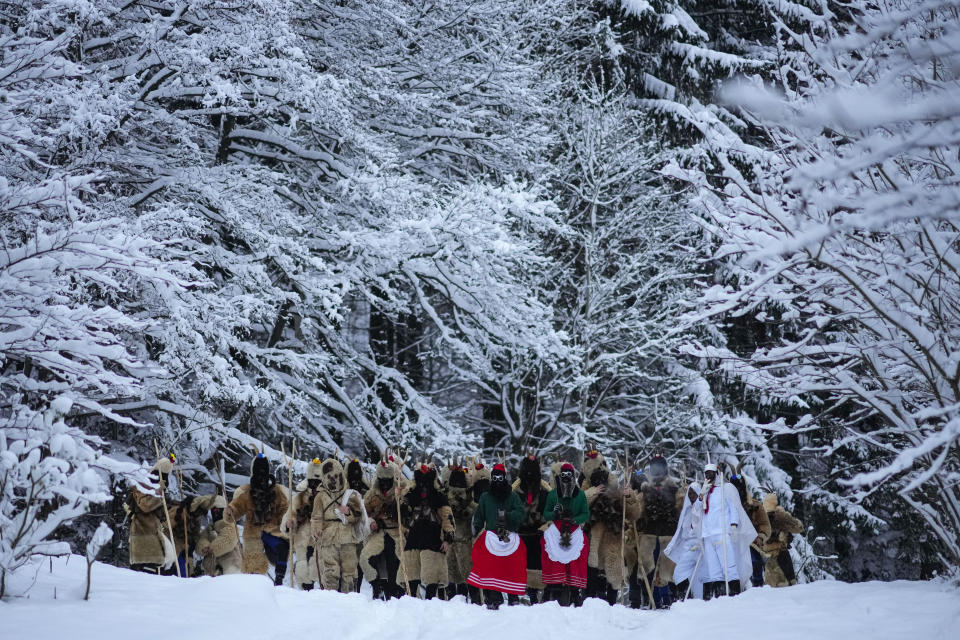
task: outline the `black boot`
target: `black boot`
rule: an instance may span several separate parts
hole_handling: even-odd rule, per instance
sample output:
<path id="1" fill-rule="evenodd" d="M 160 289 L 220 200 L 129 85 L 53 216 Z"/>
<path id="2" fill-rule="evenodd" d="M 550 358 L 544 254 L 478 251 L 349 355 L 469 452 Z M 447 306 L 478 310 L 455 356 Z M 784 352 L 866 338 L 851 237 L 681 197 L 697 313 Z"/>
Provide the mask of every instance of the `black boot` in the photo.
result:
<path id="1" fill-rule="evenodd" d="M 374 580 L 371 584 L 372 588 L 372 599 L 377 600 L 384 600 L 385 584 L 385 580 L 379 578 Z"/>
<path id="2" fill-rule="evenodd" d="M 510 593 L 509 595 L 508 593 L 508 606 L 513 606 L 518 605 L 520 601 L 518 595 Z"/>
<path id="3" fill-rule="evenodd" d="M 302 583 L 301 588 L 305 591 L 310 591 L 314 588 L 314 584 L 312 583 Z"/>
<path id="4" fill-rule="evenodd" d="M 471 603 L 479 605 L 484 601 L 482 601 L 481 590 L 477 587 L 472 585 L 468 585 L 469 600 Z"/>
<path id="5" fill-rule="evenodd" d="M 573 588 L 567 585 L 560 586 L 560 591 L 557 599 L 561 607 L 567 607 L 571 605 L 573 596 Z"/>
<path id="6" fill-rule="evenodd" d="M 425 587 L 425 600 L 432 600 L 437 595 L 439 586 L 438 584 L 430 584 Z"/>
<path id="7" fill-rule="evenodd" d="M 503 595 L 501 592 L 492 590 L 485 589 L 483 592 L 487 609 L 496 610 L 503 604 Z"/>
<path id="8" fill-rule="evenodd" d="M 574 607 L 582 607 L 585 597 L 584 589 L 580 589 L 571 587 L 571 602 Z"/>
<path id="9" fill-rule="evenodd" d="M 456 584 L 455 594 L 464 596 L 469 603 L 469 591 L 467 583 Z"/>
<path id="10" fill-rule="evenodd" d="M 714 582 L 703 582 L 703 600 L 707 601 L 711 600 L 714 594 Z"/>
<path id="11" fill-rule="evenodd" d="M 409 593 L 409 595 L 415 598 L 419 598 L 419 589 L 421 584 L 419 580 L 410 580 L 408 584 L 409 584 L 409 588 L 408 592 L 404 586 L 405 593 Z"/>
<path id="12" fill-rule="evenodd" d="M 537 589 L 526 587 L 526 593 L 528 597 L 529 601 L 531 605 L 539 603 L 539 592 Z"/>
<path id="13" fill-rule="evenodd" d="M 739 594 L 741 591 L 741 582 L 738 580 L 732 580 L 727 583 L 729 590 L 729 595 L 732 596 Z"/>
<path id="14" fill-rule="evenodd" d="M 275 569 L 274 586 L 281 586 L 283 585 L 287 567 L 286 563 L 278 563 L 275 565 Z"/>

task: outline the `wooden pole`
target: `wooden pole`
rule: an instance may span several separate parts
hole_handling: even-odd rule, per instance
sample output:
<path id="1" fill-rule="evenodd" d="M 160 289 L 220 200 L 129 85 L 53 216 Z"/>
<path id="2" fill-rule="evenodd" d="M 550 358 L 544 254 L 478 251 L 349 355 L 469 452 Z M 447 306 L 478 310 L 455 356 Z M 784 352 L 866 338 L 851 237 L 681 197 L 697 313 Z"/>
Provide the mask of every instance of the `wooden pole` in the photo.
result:
<path id="1" fill-rule="evenodd" d="M 625 492 L 629 482 L 629 470 L 624 468 L 623 464 L 617 456 L 616 461 L 623 476 L 623 486 L 621 488 L 621 501 L 622 521 L 621 525 L 620 566 L 623 573 L 623 582 L 621 585 L 621 591 L 625 594 L 623 587 L 628 581 L 626 576 L 625 555 L 626 519 L 626 515 Z M 627 454 L 625 460 L 629 459 Z"/>
<path id="2" fill-rule="evenodd" d="M 293 507 L 293 502 L 294 498 L 292 480 L 292 465 L 295 454 L 296 446 L 294 441 L 291 451 L 291 457 L 287 458 L 285 451 L 284 444 L 281 442 L 281 449 L 288 467 L 288 481 L 289 499 L 288 504 L 289 514 L 289 521 L 291 524 L 291 531 L 292 535 L 288 550 L 288 569 L 290 573 L 289 583 L 291 588 L 295 588 L 294 581 L 293 550 L 293 539 L 296 535 L 297 522 L 296 521 L 296 514 Z"/>
<path id="3" fill-rule="evenodd" d="M 399 551 L 401 570 L 407 595 L 411 595 L 405 560 L 405 548 L 402 519 L 400 507 L 400 480 L 402 476 L 401 470 L 407 459 L 408 451 L 405 451 L 404 457 L 400 464 L 395 468 L 394 489 L 396 501 L 398 521 L 398 540 L 400 548 Z M 419 599 L 419 592 L 417 596 Z"/>
<path id="4" fill-rule="evenodd" d="M 161 498 L 169 533 L 170 533 L 172 543 L 173 530 L 169 513 L 165 497 L 165 484 L 163 480 L 163 474 L 158 471 L 161 493 Z M 156 439 L 154 439 L 154 443 L 157 460 L 159 463 L 160 457 L 158 444 Z M 177 575 L 178 577 L 182 577 L 179 566 L 178 558 L 175 558 L 175 564 Z"/>
<path id="5" fill-rule="evenodd" d="M 191 558 L 189 543 L 188 525 L 189 521 L 188 514 L 188 510 L 182 506 L 186 497 L 184 489 L 182 470 L 177 468 L 178 483 L 180 488 L 182 516 L 184 529 L 185 547 L 184 551 L 185 557 L 185 567 L 188 578 L 192 575 Z"/>

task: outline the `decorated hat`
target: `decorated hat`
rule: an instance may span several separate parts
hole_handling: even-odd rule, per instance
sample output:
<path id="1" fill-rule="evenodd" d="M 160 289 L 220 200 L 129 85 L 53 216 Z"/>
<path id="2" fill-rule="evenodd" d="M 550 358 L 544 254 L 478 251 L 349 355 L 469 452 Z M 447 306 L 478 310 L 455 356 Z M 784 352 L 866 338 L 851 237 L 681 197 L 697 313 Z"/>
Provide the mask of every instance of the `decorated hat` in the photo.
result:
<path id="1" fill-rule="evenodd" d="M 718 467 L 715 463 L 709 463 L 704 466 L 704 472 L 709 472 L 711 471 L 716 473 L 718 471 Z"/>
<path id="2" fill-rule="evenodd" d="M 321 470 L 322 466 L 322 462 L 319 458 L 315 458 L 307 464 L 306 475 L 307 480 L 322 479 L 322 474 Z"/>

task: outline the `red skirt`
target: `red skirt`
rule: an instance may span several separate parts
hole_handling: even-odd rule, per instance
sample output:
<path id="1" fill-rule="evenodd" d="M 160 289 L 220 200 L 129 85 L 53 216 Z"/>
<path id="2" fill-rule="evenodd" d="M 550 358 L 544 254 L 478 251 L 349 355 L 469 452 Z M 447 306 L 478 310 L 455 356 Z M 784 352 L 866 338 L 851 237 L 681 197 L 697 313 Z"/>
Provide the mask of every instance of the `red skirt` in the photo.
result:
<path id="1" fill-rule="evenodd" d="M 582 589 L 586 587 L 589 550 L 589 539 L 584 535 L 582 548 L 579 556 L 574 560 L 568 563 L 556 562 L 550 558 L 545 548 L 545 539 L 541 538 L 542 581 L 546 585 L 567 585 Z"/>
<path id="2" fill-rule="evenodd" d="M 526 549 L 523 541 L 517 538 L 518 546 L 508 555 L 494 555 L 487 546 L 487 535 L 497 536 L 491 532 L 485 531 L 475 541 L 472 548 L 472 568 L 466 582 L 471 585 L 479 588 L 524 596 L 526 587 Z"/>

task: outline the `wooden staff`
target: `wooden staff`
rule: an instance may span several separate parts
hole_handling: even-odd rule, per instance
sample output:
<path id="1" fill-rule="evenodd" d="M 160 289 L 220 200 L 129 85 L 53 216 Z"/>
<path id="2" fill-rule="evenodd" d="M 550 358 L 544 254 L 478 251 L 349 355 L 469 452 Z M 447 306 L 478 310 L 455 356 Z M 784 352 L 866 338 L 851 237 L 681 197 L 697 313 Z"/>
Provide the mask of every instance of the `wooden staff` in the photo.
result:
<path id="1" fill-rule="evenodd" d="M 623 464 L 617 455 L 616 460 L 617 464 L 623 476 L 623 481 L 624 485 L 621 489 L 621 509 L 622 513 L 621 532 L 621 543 L 620 547 L 621 571 L 626 572 L 625 559 L 625 538 L 627 529 L 626 526 L 626 518 L 625 491 L 629 482 L 629 470 L 624 468 Z M 628 454 L 625 449 L 625 460 L 629 459 Z M 626 595 L 622 588 L 624 584 L 621 584 L 621 591 Z M 624 583 L 628 581 L 624 580 Z"/>
<path id="2" fill-rule="evenodd" d="M 165 497 L 165 489 L 162 472 L 158 469 L 158 473 L 161 491 L 161 498 L 169 532 L 172 538 L 173 533 L 173 529 Z M 155 451 L 158 463 L 160 459 L 158 443 L 156 439 L 154 439 Z M 182 577 L 179 566 L 178 558 L 175 558 L 175 564 L 177 575 L 178 577 Z"/>
<path id="3" fill-rule="evenodd" d="M 288 565 L 290 573 L 290 587 L 294 588 L 293 544 L 293 537 L 295 537 L 297 525 L 296 518 L 296 514 L 293 508 L 292 465 L 296 449 L 296 444 L 294 440 L 291 452 L 291 457 L 287 458 L 283 441 L 281 445 L 282 454 L 288 466 L 288 483 L 289 497 L 288 506 L 292 537 L 290 538 L 288 548 Z"/>
<path id="4" fill-rule="evenodd" d="M 400 563 L 406 592 L 409 597 L 411 595 L 405 560 L 405 547 L 403 531 L 402 517 L 400 507 L 400 480 L 402 476 L 401 471 L 403 464 L 405 464 L 409 450 L 405 450 L 403 459 L 394 472 L 394 490 L 396 499 L 398 522 L 398 540 L 400 548 Z M 419 599 L 419 592 L 417 596 Z"/>
<path id="5" fill-rule="evenodd" d="M 185 499 L 184 485 L 183 481 L 182 470 L 178 467 L 176 468 L 181 498 L 181 506 L 184 530 L 185 546 L 184 555 L 185 553 L 185 566 L 187 577 L 192 576 L 191 557 L 188 534 L 188 509 L 183 507 L 183 503 Z"/>

